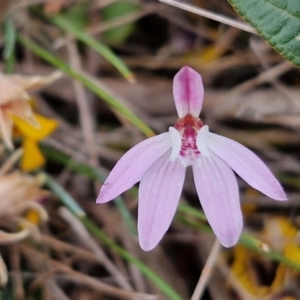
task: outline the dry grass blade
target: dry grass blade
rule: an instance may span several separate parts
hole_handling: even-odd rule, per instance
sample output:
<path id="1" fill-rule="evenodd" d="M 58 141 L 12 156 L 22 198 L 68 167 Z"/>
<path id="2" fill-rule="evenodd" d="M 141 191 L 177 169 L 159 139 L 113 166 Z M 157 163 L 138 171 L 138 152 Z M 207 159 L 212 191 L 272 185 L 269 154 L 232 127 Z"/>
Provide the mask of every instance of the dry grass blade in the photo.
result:
<path id="1" fill-rule="evenodd" d="M 95 134 L 93 129 L 93 125 L 95 121 L 91 112 L 90 102 L 84 87 L 79 81 L 73 80 L 74 93 L 76 101 L 78 106 L 80 118 L 80 122 L 82 127 L 82 132 L 85 142 L 85 146 L 89 155 L 89 163 L 96 166 L 98 163 L 97 155 L 95 145 Z M 75 43 L 72 42 L 67 44 L 67 49 L 69 54 L 70 64 L 76 71 L 80 71 L 81 67 L 80 58 Z"/>
<path id="2" fill-rule="evenodd" d="M 213 270 L 216 263 L 221 249 L 221 245 L 219 241 L 215 239 L 215 241 L 212 248 L 208 258 L 202 270 L 199 280 L 191 298 L 191 300 L 197 300 L 201 299 L 202 296 L 210 278 Z"/>
<path id="3" fill-rule="evenodd" d="M 53 275 L 60 280 L 59 281 L 63 283 L 64 281 L 78 284 L 89 287 L 98 291 L 118 298 L 119 299 L 133 300 L 134 299 L 154 299 L 153 296 L 144 295 L 128 291 L 123 290 L 107 284 L 89 276 L 83 274 L 72 269 L 68 266 L 58 261 L 51 259 L 46 255 L 26 246 L 22 246 L 21 249 L 22 253 L 26 256 L 30 263 L 34 268 L 40 272 L 51 272 L 46 275 L 52 277 Z M 37 280 L 41 280 L 40 276 Z M 40 281 L 39 284 L 43 284 Z M 34 260 L 31 259 L 34 257 Z"/>
<path id="4" fill-rule="evenodd" d="M 90 250 L 100 259 L 102 263 L 111 275 L 115 277 L 116 282 L 123 288 L 126 290 L 132 291 L 132 288 L 123 274 L 118 271 L 117 269 L 102 250 L 92 238 L 85 228 L 78 219 L 71 214 L 66 208 L 60 208 L 60 214 L 70 225 L 74 232 L 81 241 L 84 246 Z"/>
<path id="5" fill-rule="evenodd" d="M 159 0 L 159 1 L 179 8 L 205 17 L 219 22 L 227 25 L 232 26 L 251 33 L 257 34 L 256 30 L 252 27 L 246 23 L 231 19 L 225 16 L 217 14 L 207 10 L 188 4 L 172 0 Z"/>

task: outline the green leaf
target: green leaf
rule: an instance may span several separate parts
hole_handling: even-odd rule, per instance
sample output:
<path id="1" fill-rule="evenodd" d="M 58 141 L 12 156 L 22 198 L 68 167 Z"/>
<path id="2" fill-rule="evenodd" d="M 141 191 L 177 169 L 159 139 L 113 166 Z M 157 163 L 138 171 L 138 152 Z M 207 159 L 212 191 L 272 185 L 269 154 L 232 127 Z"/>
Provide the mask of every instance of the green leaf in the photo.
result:
<path id="1" fill-rule="evenodd" d="M 300 0 L 228 0 L 235 10 L 249 23 L 254 27 L 257 31 L 273 48 L 287 59 L 292 62 L 297 66 L 300 66 Z"/>
<path id="2" fill-rule="evenodd" d="M 103 9 L 102 15 L 104 21 L 109 21 L 124 17 L 139 10 L 139 5 L 129 2 L 122 1 L 118 1 L 109 5 Z M 131 22 L 121 26 L 111 29 L 103 33 L 102 36 L 105 42 L 109 44 L 114 45 L 120 44 L 126 40 L 131 34 L 135 27 L 135 22 Z"/>

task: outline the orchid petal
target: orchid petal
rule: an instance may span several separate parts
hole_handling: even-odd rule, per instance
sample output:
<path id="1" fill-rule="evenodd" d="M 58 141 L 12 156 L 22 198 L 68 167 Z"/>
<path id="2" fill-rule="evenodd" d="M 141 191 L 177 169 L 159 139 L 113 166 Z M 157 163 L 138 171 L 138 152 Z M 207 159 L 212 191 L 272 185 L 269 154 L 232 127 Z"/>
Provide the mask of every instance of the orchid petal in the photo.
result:
<path id="1" fill-rule="evenodd" d="M 185 167 L 181 164 L 179 159 L 171 163 L 169 159 L 170 153 L 168 152 L 156 161 L 148 170 L 143 177 L 140 184 L 139 191 L 138 222 L 138 232 L 140 245 L 143 250 L 148 251 L 154 248 L 168 229 L 175 214 L 182 190 L 185 176 Z"/>
<path id="2" fill-rule="evenodd" d="M 178 130 L 173 127 L 169 127 L 169 131 L 171 140 L 172 148 L 171 152 L 170 159 L 171 162 L 175 161 L 178 156 L 179 156 L 182 144 L 182 139 L 180 134 Z"/>
<path id="3" fill-rule="evenodd" d="M 203 84 L 202 79 L 199 73 L 190 68 L 185 66 L 185 67 L 181 68 L 179 72 L 175 75 L 173 83 L 173 95 L 175 103 L 176 108 L 179 118 L 181 118 L 188 114 L 198 117 L 200 113 L 202 107 L 204 92 Z"/>
<path id="4" fill-rule="evenodd" d="M 141 180 L 142 177 L 147 170 L 154 162 L 171 148 L 170 136 L 169 133 L 164 133 L 145 140 L 135 146 L 123 155 L 112 170 L 105 182 L 102 186 L 98 197 L 96 201 L 98 203 L 104 203 L 113 199 L 131 187 L 136 183 Z"/>
<path id="5" fill-rule="evenodd" d="M 207 157 L 203 156 L 198 160 L 198 164 L 193 165 L 193 172 L 196 189 L 203 209 L 210 225 L 223 246 L 227 247 L 231 247 L 237 242 L 242 230 L 243 223 L 239 200 L 239 194 L 237 181 L 233 172 L 229 166 L 213 153 L 212 153 Z"/>
<path id="6" fill-rule="evenodd" d="M 209 127 L 206 125 L 199 130 L 199 131 L 196 138 L 196 143 L 197 147 L 201 154 L 205 156 L 209 156 L 210 152 L 207 146 L 207 138 L 209 131 Z"/>
<path id="7" fill-rule="evenodd" d="M 273 199 L 278 200 L 287 200 L 286 196 L 280 184 L 267 167 L 254 153 L 242 145 L 230 139 L 210 132 L 207 139 L 209 149 L 210 149 L 221 158 L 242 178 L 251 186 Z"/>

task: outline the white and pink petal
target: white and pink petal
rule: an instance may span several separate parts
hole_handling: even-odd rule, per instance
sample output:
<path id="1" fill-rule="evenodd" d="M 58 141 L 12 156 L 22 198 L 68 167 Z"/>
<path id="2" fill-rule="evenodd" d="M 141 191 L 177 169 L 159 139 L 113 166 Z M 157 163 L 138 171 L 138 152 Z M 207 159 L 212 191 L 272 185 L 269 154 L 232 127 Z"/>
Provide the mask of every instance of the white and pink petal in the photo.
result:
<path id="1" fill-rule="evenodd" d="M 179 156 L 182 145 L 182 138 L 178 130 L 173 127 L 169 127 L 169 131 L 171 140 L 172 147 L 171 151 L 170 160 L 171 162 L 175 161 L 178 157 Z"/>
<path id="2" fill-rule="evenodd" d="M 146 139 L 135 146 L 125 153 L 117 163 L 110 173 L 100 190 L 96 203 L 105 203 L 115 198 L 138 182 L 153 163 L 157 160 L 171 148 L 170 133 L 164 133 L 154 137 Z"/>
<path id="3" fill-rule="evenodd" d="M 174 78 L 173 85 L 173 95 L 175 103 L 176 108 L 179 118 L 181 118 L 188 114 L 198 117 L 200 113 L 202 106 L 204 94 L 204 90 L 201 76 L 196 71 L 189 67 L 186 66 L 181 68 Z"/>
<path id="4" fill-rule="evenodd" d="M 196 144 L 198 149 L 201 154 L 201 155 L 208 156 L 209 156 L 210 152 L 210 151 L 207 146 L 207 138 L 209 133 L 209 129 L 208 125 L 204 125 L 199 131 L 196 138 Z"/>
<path id="5" fill-rule="evenodd" d="M 208 156 L 202 156 L 198 161 L 198 163 L 193 165 L 193 170 L 195 185 L 202 207 L 209 223 L 217 237 L 223 246 L 230 247 L 237 243 L 242 229 L 243 223 L 239 199 L 239 194 L 237 181 L 233 172 L 229 166 L 221 159 L 213 153 Z"/>
<path id="6" fill-rule="evenodd" d="M 143 250 L 148 251 L 154 248 L 159 242 L 168 229 L 176 211 L 182 190 L 185 176 L 185 169 L 178 159 L 173 162 L 170 162 L 170 151 L 169 151 L 157 160 L 146 172 L 141 181 L 139 189 L 138 224 L 138 233 L 140 246 Z"/>
<path id="7" fill-rule="evenodd" d="M 260 158 L 259 158 L 251 151 L 242 145 L 228 138 L 208 132 L 207 141 L 208 148 L 220 157 L 243 179 L 251 186 L 271 198 L 277 200 L 288 200 L 280 184 Z"/>

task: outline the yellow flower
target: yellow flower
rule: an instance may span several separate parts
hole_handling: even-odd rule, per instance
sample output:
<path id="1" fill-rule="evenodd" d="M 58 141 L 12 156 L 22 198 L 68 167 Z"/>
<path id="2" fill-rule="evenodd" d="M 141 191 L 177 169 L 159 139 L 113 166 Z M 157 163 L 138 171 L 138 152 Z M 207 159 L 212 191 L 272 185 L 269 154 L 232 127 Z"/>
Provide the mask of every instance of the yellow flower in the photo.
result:
<path id="1" fill-rule="evenodd" d="M 22 119 L 33 127 L 39 128 L 39 125 L 28 102 L 30 98 L 27 92 L 41 87 L 52 82 L 62 75 L 60 72 L 55 72 L 47 76 L 24 76 L 15 74 L 13 75 L 8 75 L 0 73 L 0 130 L 4 143 L 8 148 L 13 149 L 12 139 L 13 117 L 14 115 Z"/>
<path id="2" fill-rule="evenodd" d="M 52 119 L 46 118 L 40 115 L 36 114 L 34 116 L 39 126 L 38 128 L 23 120 L 18 117 L 12 117 L 15 125 L 23 137 L 23 143 L 22 145 L 24 153 L 23 154 L 20 165 L 21 169 L 27 171 L 31 171 L 44 165 L 45 163 L 45 159 L 38 146 L 39 141 L 45 138 L 49 135 L 56 129 L 58 125 L 56 121 Z"/>

